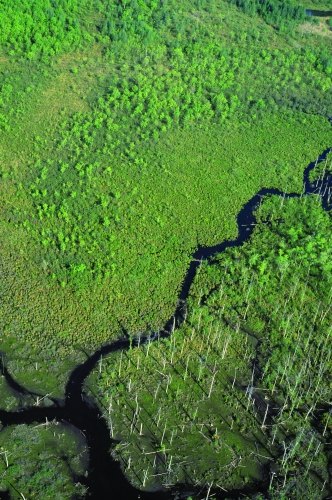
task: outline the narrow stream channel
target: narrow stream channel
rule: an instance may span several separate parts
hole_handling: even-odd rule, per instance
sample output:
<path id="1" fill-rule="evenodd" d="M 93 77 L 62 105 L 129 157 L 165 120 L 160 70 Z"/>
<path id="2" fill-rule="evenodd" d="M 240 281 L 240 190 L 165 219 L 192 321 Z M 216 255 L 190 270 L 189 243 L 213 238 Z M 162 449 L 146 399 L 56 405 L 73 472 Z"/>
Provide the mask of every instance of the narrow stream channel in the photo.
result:
<path id="1" fill-rule="evenodd" d="M 331 17 L 332 15 L 332 10 L 322 10 L 310 9 L 306 9 L 306 14 L 311 17 Z"/>
<path id="2" fill-rule="evenodd" d="M 324 160 L 332 149 L 328 148 L 319 156 L 318 160 L 309 164 L 303 173 L 303 193 L 286 193 L 274 188 L 264 188 L 259 191 L 242 207 L 237 216 L 238 236 L 232 240 L 226 240 L 214 246 L 208 247 L 199 247 L 194 253 L 178 297 L 178 304 L 173 315 L 159 331 L 143 335 L 130 341 L 129 337 L 122 338 L 102 347 L 72 371 L 66 386 L 64 401 L 54 401 L 51 407 L 29 407 L 14 411 L 0 410 L 0 420 L 3 427 L 22 424 L 44 423 L 46 419 L 71 424 L 84 434 L 89 452 L 89 469 L 87 478 L 79 478 L 88 489 L 88 498 L 99 499 L 151 499 L 156 500 L 176 497 L 184 498 L 199 491 L 190 485 L 177 485 L 173 489 L 151 493 L 138 491 L 128 482 L 118 462 L 112 458 L 110 451 L 117 442 L 110 437 L 110 432 L 99 408 L 84 392 L 84 382 L 96 365 L 101 357 L 117 351 L 122 351 L 168 337 L 182 324 L 186 316 L 186 302 L 201 261 L 208 261 L 229 247 L 240 246 L 249 239 L 254 229 L 256 220 L 255 211 L 264 198 L 273 195 L 289 198 L 298 198 L 305 195 L 320 195 L 324 210 L 330 210 L 332 201 L 332 175 L 328 172 L 314 182 L 310 182 L 310 173 L 320 161 Z M 268 481 L 264 480 L 262 482 L 250 485 L 244 489 L 230 491 L 226 494 L 227 498 L 238 498 L 242 495 L 267 490 Z M 33 394 L 18 384 L 3 366 L 3 373 L 9 386 L 22 394 Z M 217 498 L 223 498 L 218 491 Z"/>

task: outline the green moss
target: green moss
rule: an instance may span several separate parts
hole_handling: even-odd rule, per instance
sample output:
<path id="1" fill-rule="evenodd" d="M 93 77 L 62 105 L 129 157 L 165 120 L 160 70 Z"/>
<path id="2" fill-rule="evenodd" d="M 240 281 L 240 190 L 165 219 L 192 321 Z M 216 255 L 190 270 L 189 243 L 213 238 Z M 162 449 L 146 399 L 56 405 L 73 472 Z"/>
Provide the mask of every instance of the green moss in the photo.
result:
<path id="1" fill-rule="evenodd" d="M 0 492 L 9 491 L 13 498 L 19 498 L 23 495 L 27 498 L 54 498 L 58 499 L 65 498 L 84 498 L 86 488 L 79 482 L 73 483 L 73 475 L 77 477 L 83 473 L 85 465 L 84 458 L 86 451 L 82 446 L 79 439 L 71 429 L 51 423 L 34 426 L 21 425 L 0 431 Z M 76 455 L 79 448 L 80 454 Z"/>

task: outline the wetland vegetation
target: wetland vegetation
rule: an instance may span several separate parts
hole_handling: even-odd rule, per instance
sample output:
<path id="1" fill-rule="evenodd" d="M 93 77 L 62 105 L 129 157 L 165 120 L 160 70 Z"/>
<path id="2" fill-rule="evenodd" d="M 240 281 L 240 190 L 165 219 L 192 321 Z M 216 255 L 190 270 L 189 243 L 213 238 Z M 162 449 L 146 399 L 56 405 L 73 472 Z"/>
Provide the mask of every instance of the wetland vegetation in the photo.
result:
<path id="1" fill-rule="evenodd" d="M 92 0 L 44 0 L 24 1 L 0 0 L 0 341 L 2 378 L 0 388 L 0 489 L 7 498 L 40 498 L 41 491 L 54 498 L 106 498 L 115 486 L 107 475 L 108 466 L 120 476 L 119 484 L 134 499 L 137 495 L 189 498 L 325 498 L 329 495 L 331 455 L 328 446 L 331 435 L 328 374 L 331 367 L 331 223 L 329 189 L 332 101 L 332 38 L 306 13 L 306 9 L 331 10 L 329 1 L 235 0 Z M 251 236 L 239 247 L 227 244 L 237 239 L 240 210 L 263 188 L 280 190 L 261 199 Z M 223 241 L 225 248 L 189 273 L 198 248 L 214 249 Z M 326 154 L 303 180 L 303 172 L 324 150 Z M 98 450 L 105 459 L 104 471 L 96 468 Z M 190 275 L 186 297 L 182 297 L 184 279 Z"/>

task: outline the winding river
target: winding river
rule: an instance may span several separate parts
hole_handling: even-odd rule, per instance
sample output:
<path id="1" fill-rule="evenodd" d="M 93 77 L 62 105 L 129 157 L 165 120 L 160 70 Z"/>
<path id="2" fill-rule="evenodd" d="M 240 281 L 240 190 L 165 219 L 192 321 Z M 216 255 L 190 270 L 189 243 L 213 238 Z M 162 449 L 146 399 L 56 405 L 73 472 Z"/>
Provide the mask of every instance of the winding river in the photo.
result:
<path id="1" fill-rule="evenodd" d="M 150 493 L 137 491 L 127 480 L 118 462 L 112 458 L 110 451 L 117 442 L 110 437 L 110 431 L 97 406 L 84 392 L 84 382 L 96 365 L 101 357 L 114 352 L 126 350 L 150 342 L 158 342 L 159 339 L 168 337 L 182 324 L 186 317 L 187 301 L 190 289 L 201 261 L 211 261 L 215 255 L 231 247 L 240 246 L 249 239 L 254 229 L 256 220 L 255 211 L 264 198 L 273 195 L 288 198 L 298 198 L 305 195 L 320 195 L 324 210 L 330 210 L 332 201 L 332 174 L 326 173 L 315 181 L 310 183 L 310 174 L 318 162 L 325 160 L 332 148 L 328 148 L 319 156 L 318 160 L 309 164 L 303 173 L 303 193 L 286 193 L 274 188 L 264 188 L 259 191 L 242 207 L 237 216 L 238 236 L 232 240 L 226 240 L 214 246 L 208 247 L 200 246 L 194 253 L 179 294 L 177 306 L 173 315 L 159 331 L 143 335 L 139 338 L 131 339 L 125 333 L 123 338 L 102 347 L 74 369 L 70 375 L 66 387 L 64 400 L 54 400 L 51 407 L 29 407 L 14 411 L 0 410 L 0 420 L 3 427 L 22 424 L 42 423 L 46 420 L 70 424 L 79 430 L 84 435 L 89 452 L 89 468 L 87 478 L 78 478 L 88 489 L 88 497 L 100 500 L 104 498 L 110 499 L 124 498 L 128 500 L 140 498 L 157 500 L 171 498 L 176 494 L 178 498 L 184 498 L 198 491 L 192 485 L 177 485 L 174 489 Z M 238 498 L 243 494 L 248 494 L 252 492 L 266 491 L 268 482 L 264 481 L 251 485 L 241 490 L 228 491 L 227 498 Z M 32 394 L 13 379 L 3 365 L 2 371 L 10 388 L 23 395 Z M 218 491 L 218 499 L 222 497 Z"/>

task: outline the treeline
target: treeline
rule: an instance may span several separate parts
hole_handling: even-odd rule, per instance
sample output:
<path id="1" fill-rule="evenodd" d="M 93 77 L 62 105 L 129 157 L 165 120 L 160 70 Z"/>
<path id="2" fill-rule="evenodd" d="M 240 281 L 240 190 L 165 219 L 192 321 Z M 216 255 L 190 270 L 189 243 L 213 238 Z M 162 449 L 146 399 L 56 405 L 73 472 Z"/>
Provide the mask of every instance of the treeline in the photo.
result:
<path id="1" fill-rule="evenodd" d="M 135 42 L 139 41 L 156 49 L 158 41 L 176 41 L 180 35 L 193 39 L 196 24 L 189 23 L 185 10 L 205 12 L 218 12 L 221 6 L 219 1 L 194 0 L 190 3 L 184 2 L 180 9 L 174 0 L 165 3 L 160 0 L 125 0 L 121 1 L 105 0 L 82 1 L 74 0 L 24 0 L 18 3 L 13 0 L 0 0 L 0 45 L 12 55 L 23 56 L 32 59 L 45 58 L 83 46 L 85 42 L 101 39 L 105 41 Z M 266 22 L 280 27 L 294 21 L 299 21 L 305 19 L 305 9 L 290 1 L 276 0 L 227 0 L 248 14 L 261 16 Z"/>

